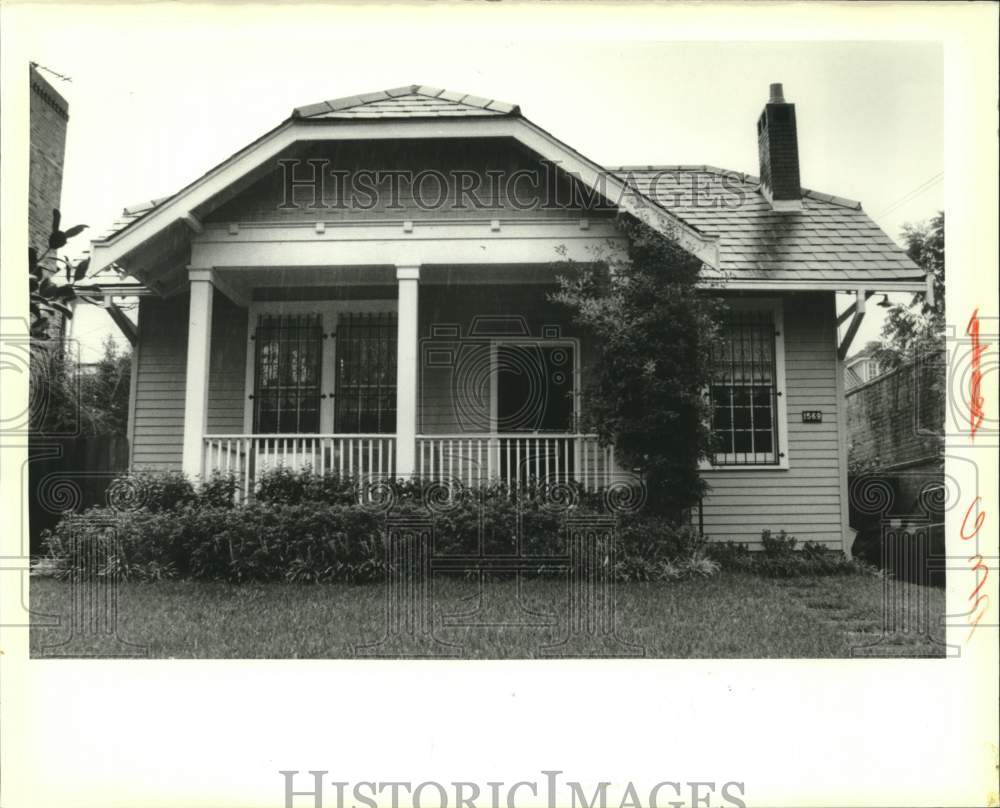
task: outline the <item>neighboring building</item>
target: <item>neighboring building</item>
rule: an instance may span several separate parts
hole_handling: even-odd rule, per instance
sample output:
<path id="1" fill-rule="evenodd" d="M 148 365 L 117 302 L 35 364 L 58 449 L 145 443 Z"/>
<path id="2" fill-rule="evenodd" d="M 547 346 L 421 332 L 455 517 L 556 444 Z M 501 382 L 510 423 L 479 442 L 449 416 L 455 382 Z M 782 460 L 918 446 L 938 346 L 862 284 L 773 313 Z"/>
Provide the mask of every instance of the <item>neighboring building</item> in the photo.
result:
<path id="1" fill-rule="evenodd" d="M 862 384 L 869 382 L 883 374 L 876 354 L 881 344 L 877 342 L 868 342 L 862 350 L 846 359 L 844 363 L 845 383 L 846 389 L 850 390 Z"/>
<path id="2" fill-rule="evenodd" d="M 924 472 L 939 474 L 943 468 L 943 444 L 946 401 L 944 359 L 939 357 L 930 357 L 916 363 L 910 362 L 855 387 L 846 392 L 848 436 L 852 471 L 894 475 L 906 470 L 907 475 L 915 478 Z M 915 490 L 904 497 L 911 503 L 919 493 Z"/>
<path id="3" fill-rule="evenodd" d="M 724 446 L 704 473 L 713 487 L 699 515 L 712 538 L 758 543 L 762 528 L 785 529 L 800 538 L 847 550 L 847 434 L 835 293 L 856 293 L 855 333 L 870 292 L 925 290 L 925 275 L 854 202 L 800 188 L 795 110 L 775 84 L 757 124 L 761 178 L 704 166 L 600 167 L 525 118 L 517 106 L 416 85 L 298 108 L 287 120 L 171 197 L 130 210 L 112 233 L 93 243 L 92 270 L 115 263 L 143 283 L 130 425 L 132 466 L 179 469 L 194 477 L 219 469 L 240 475 L 247 490 L 261 469 L 280 463 L 368 475 L 518 483 L 530 476 L 581 480 L 588 488 L 609 484 L 624 474 L 593 436 L 579 433 L 580 395 L 594 347 L 562 308 L 548 301 L 562 260 L 590 261 L 626 246 L 615 220 L 622 213 L 643 220 L 703 262 L 705 282 L 729 300 L 728 351 L 712 387 L 713 425 Z M 393 176 L 415 180 L 401 191 Z M 478 205 L 463 191 L 479 187 Z"/>
<path id="4" fill-rule="evenodd" d="M 29 244 L 42 251 L 47 245 L 52 223 L 52 209 L 60 207 L 66 138 L 69 115 L 67 102 L 32 64 L 29 71 L 30 85 L 29 120 L 30 130 L 29 181 Z"/>
<path id="5" fill-rule="evenodd" d="M 944 583 L 944 509 L 948 499 L 944 471 L 944 427 L 946 412 L 946 356 L 942 353 L 911 362 L 846 391 L 850 486 L 850 525 L 859 532 L 852 551 L 872 563 L 883 564 L 904 580 Z M 883 556 L 883 537 L 888 529 L 912 538 L 908 551 L 894 560 Z"/>

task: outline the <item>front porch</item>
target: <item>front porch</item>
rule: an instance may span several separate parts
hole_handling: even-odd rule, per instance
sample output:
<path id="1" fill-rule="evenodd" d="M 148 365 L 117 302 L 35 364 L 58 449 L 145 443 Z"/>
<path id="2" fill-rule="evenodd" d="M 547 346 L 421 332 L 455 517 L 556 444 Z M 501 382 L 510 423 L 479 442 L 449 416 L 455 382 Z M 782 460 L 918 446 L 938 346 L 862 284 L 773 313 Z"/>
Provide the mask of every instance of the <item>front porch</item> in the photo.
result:
<path id="1" fill-rule="evenodd" d="M 383 268 L 364 271 L 330 268 L 321 287 L 314 272 L 307 276 L 308 286 L 278 285 L 288 275 L 275 270 L 189 270 L 190 297 L 184 391 L 183 470 L 190 479 L 207 479 L 216 473 L 235 477 L 242 499 L 250 496 L 264 473 L 277 468 L 339 474 L 368 484 L 415 477 L 448 485 L 478 486 L 499 480 L 513 487 L 574 481 L 591 491 L 612 485 L 617 472 L 612 449 L 579 429 L 582 378 L 590 351 L 585 339 L 576 334 L 568 313 L 547 299 L 557 282 L 553 265 L 514 267 L 396 267 L 392 273 Z"/>

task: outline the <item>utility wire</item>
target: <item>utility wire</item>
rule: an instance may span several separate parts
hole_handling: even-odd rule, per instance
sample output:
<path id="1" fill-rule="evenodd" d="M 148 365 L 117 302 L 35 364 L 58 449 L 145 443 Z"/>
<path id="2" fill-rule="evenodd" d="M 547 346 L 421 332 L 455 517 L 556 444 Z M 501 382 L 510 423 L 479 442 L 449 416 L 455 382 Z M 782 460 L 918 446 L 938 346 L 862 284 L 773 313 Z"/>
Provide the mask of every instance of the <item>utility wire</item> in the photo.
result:
<path id="1" fill-rule="evenodd" d="M 943 178 L 943 172 L 940 172 L 909 191 L 875 216 L 875 218 L 881 218 L 893 212 L 903 205 L 911 201 L 937 183 Z"/>

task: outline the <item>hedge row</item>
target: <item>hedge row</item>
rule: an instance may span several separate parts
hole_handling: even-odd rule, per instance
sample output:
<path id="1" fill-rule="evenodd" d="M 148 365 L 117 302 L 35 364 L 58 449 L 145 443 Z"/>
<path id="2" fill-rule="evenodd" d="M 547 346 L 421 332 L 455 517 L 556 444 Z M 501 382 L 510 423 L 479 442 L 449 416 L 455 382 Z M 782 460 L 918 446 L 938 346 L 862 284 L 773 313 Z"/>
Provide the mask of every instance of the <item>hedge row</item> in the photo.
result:
<path id="1" fill-rule="evenodd" d="M 382 496 L 359 503 L 356 483 L 336 476 L 278 470 L 264 477 L 252 503 L 234 506 L 232 479 L 215 478 L 197 491 L 177 473 L 125 478 L 118 487 L 117 508 L 94 508 L 81 514 L 67 514 L 54 529 L 45 533 L 49 571 L 61 578 L 85 573 L 127 580 L 154 580 L 173 577 L 219 581 L 372 582 L 383 580 L 395 555 L 386 552 L 386 539 L 393 525 L 429 528 L 434 558 L 519 556 L 539 573 L 565 571 L 571 523 L 608 522 L 607 499 L 568 490 L 553 499 L 551 491 L 512 491 L 496 487 L 450 491 L 417 481 L 394 486 Z M 694 528 L 620 507 L 614 512 L 615 548 L 605 560 L 617 582 L 668 581 L 716 574 L 722 567 L 775 577 L 853 573 L 862 569 L 836 553 L 808 543 L 799 551 L 793 538 L 765 531 L 763 553 L 750 553 L 743 545 L 708 543 Z"/>

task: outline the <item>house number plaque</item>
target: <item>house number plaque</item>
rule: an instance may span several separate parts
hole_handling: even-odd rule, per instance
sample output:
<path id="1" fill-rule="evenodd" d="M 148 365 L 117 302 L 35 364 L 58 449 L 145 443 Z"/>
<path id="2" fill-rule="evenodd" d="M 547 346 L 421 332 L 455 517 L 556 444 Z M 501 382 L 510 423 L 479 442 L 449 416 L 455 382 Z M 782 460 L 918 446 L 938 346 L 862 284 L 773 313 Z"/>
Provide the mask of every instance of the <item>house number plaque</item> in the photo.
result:
<path id="1" fill-rule="evenodd" d="M 802 411 L 802 423 L 821 423 L 823 419 L 822 411 L 812 410 Z"/>

